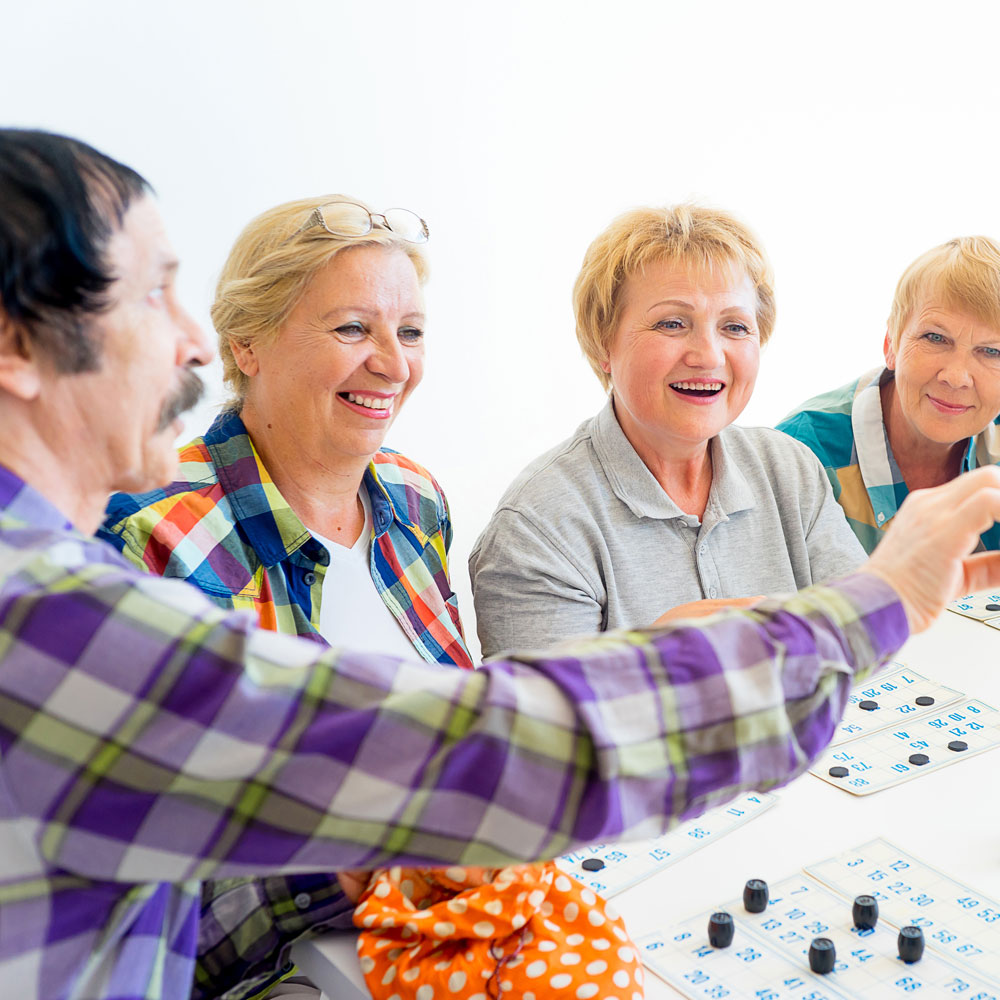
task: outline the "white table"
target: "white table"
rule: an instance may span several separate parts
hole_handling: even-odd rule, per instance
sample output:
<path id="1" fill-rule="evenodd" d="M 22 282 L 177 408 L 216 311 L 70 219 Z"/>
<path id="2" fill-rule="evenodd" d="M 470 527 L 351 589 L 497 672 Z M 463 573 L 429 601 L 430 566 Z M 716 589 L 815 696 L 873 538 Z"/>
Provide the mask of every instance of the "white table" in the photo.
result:
<path id="1" fill-rule="evenodd" d="M 779 803 L 758 818 L 615 898 L 634 938 L 711 906 L 739 896 L 747 878 L 758 877 L 773 883 L 809 865 L 882 835 L 899 847 L 990 896 L 1000 899 L 1000 796 L 996 793 L 1000 755 L 997 749 L 866 797 L 855 797 L 807 773 L 778 793 Z M 927 632 L 910 640 L 896 658 L 916 671 L 993 705 L 1000 706 L 1000 631 L 947 612 Z M 369 997 L 356 959 L 354 934 L 331 935 L 297 946 L 292 956 L 332 1000 L 364 1000 Z M 680 997 L 672 988 L 650 974 L 645 992 L 649 1000 Z"/>

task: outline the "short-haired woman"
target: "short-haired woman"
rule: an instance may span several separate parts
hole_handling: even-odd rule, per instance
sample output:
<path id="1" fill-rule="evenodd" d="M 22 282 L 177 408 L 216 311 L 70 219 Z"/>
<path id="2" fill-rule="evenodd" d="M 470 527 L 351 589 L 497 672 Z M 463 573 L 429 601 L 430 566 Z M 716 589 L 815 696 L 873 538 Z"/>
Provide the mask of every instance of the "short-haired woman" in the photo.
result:
<path id="1" fill-rule="evenodd" d="M 885 363 L 848 384 L 805 402 L 777 426 L 810 447 L 823 463 L 848 522 L 867 551 L 872 551 L 910 490 L 939 485 L 975 467 L 1000 461 L 1000 430 L 995 426 L 1000 410 L 1000 245 L 991 239 L 980 236 L 953 239 L 924 253 L 908 267 L 899 281 L 890 312 L 883 347 Z M 995 525 L 980 537 L 984 549 L 1000 549 L 1000 527 Z"/>
<path id="2" fill-rule="evenodd" d="M 611 395 L 606 406 L 571 437 L 529 465 L 507 491 L 470 557 L 477 617 L 484 656 L 599 630 L 641 626 L 665 617 L 708 613 L 727 603 L 748 603 L 755 595 L 798 588 L 854 570 L 865 557 L 837 507 L 822 469 L 809 450 L 772 429 L 730 427 L 748 402 L 757 377 L 760 350 L 774 329 L 775 309 L 771 269 L 756 236 L 729 213 L 688 205 L 663 209 L 643 208 L 621 215 L 589 246 L 574 291 L 577 337 L 592 368 Z"/>

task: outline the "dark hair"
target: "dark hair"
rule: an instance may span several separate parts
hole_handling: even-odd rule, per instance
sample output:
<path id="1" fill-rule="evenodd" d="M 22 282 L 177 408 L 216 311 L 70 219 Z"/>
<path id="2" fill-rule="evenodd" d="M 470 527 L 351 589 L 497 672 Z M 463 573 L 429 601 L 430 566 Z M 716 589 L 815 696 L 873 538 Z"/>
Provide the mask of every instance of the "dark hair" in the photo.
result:
<path id="1" fill-rule="evenodd" d="M 106 293 L 115 276 L 109 272 L 105 256 L 108 240 L 120 226 L 132 200 L 151 191 L 149 185 L 137 172 L 73 138 L 34 130 L 0 129 L 0 307 L 18 326 L 35 349 L 64 373 L 92 370 L 99 364 L 100 348 L 87 320 L 109 306 Z"/>

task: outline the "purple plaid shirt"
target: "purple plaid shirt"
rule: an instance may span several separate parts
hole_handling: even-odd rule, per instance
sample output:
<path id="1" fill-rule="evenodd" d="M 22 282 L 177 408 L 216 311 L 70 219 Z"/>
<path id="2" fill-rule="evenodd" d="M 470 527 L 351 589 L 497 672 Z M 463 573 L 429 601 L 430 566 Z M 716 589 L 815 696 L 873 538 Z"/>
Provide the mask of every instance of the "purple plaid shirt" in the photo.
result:
<path id="1" fill-rule="evenodd" d="M 64 1000 L 183 1000 L 189 995 L 198 943 L 198 884 L 204 879 L 409 864 L 485 864 L 553 857 L 584 841 L 648 836 L 747 789 L 770 789 L 800 772 L 827 745 L 853 682 L 892 655 L 908 635 L 903 609 L 889 587 L 865 573 L 748 611 L 729 612 L 693 627 L 611 634 L 468 671 L 320 648 L 315 642 L 258 630 L 248 614 L 220 609 L 187 584 L 140 574 L 106 544 L 80 534 L 37 492 L 0 467 L 0 977 L 4 996 Z M 258 966 L 280 967 L 288 946 L 281 933 L 287 913 L 262 913 L 276 926 L 274 952 L 253 957 Z"/>

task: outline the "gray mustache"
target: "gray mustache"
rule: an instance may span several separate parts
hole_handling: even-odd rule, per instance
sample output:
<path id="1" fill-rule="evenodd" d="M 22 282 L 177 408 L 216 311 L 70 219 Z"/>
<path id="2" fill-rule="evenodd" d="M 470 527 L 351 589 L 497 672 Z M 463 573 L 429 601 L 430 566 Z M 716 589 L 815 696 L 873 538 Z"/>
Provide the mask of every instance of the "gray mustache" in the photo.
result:
<path id="1" fill-rule="evenodd" d="M 171 423 L 185 412 L 197 405 L 204 393 L 204 386 L 201 380 L 192 369 L 186 367 L 181 374 L 181 382 L 178 388 L 164 403 L 160 416 L 158 427 L 159 431 L 165 430 Z"/>

